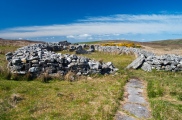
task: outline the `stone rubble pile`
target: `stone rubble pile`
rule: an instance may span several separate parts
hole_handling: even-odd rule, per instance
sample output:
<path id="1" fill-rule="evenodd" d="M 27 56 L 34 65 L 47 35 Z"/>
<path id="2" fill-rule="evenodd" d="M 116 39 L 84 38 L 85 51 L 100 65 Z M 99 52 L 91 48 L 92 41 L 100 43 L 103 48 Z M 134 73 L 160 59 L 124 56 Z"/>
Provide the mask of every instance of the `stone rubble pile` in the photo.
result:
<path id="1" fill-rule="evenodd" d="M 127 66 L 127 68 L 131 68 L 136 69 L 140 68 L 144 70 L 145 71 L 152 71 L 152 69 L 168 71 L 182 71 L 182 56 L 176 55 L 169 55 L 153 56 L 149 56 L 147 57 L 143 55 L 140 56 L 134 60 L 131 64 Z"/>
<path id="2" fill-rule="evenodd" d="M 100 74 L 112 73 L 118 70 L 119 69 L 115 68 L 111 62 L 106 63 L 102 63 L 88 58 L 75 55 L 56 53 L 52 51 L 64 50 L 62 49 L 68 49 L 69 44 L 70 46 L 69 48 L 73 49 L 78 50 L 78 48 L 82 48 L 82 46 L 77 48 L 72 47 L 69 43 L 65 42 L 60 42 L 62 43 L 48 43 L 36 44 L 23 47 L 18 49 L 14 52 L 9 52 L 6 54 L 6 58 L 8 61 L 8 66 L 9 70 L 13 73 L 22 74 L 30 73 L 37 76 L 43 73 L 53 74 L 57 73 L 61 75 L 64 75 L 68 73 L 68 71 L 72 71 L 78 75 L 86 75 L 94 73 L 102 73 Z M 90 51 L 91 52 L 95 51 L 95 48 L 90 46 L 89 52 Z"/>
<path id="3" fill-rule="evenodd" d="M 133 54 L 137 57 L 136 58 L 132 63 L 127 66 L 127 69 L 134 68 L 132 69 L 136 69 L 140 68 L 144 70 L 145 71 L 152 71 L 152 69 L 168 71 L 182 71 L 182 56 L 176 55 L 164 55 L 158 56 L 151 52 L 146 51 L 139 48 L 130 48 L 126 47 L 110 46 L 101 46 L 97 45 L 96 44 L 95 49 L 102 52 L 114 53 L 123 54 Z"/>

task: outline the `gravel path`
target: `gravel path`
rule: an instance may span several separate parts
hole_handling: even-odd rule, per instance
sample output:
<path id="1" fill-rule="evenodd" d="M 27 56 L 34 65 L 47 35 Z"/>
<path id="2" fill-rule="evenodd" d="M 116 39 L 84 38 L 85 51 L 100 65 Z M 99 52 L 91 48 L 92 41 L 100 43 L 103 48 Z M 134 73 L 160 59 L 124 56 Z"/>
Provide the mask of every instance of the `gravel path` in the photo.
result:
<path id="1" fill-rule="evenodd" d="M 134 120 L 145 119 L 150 118 L 150 110 L 148 108 L 149 104 L 145 98 L 144 95 L 145 87 L 141 80 L 135 79 L 130 79 L 128 83 L 126 84 L 125 88 L 124 101 L 121 102 L 121 106 L 118 111 L 115 117 L 115 120 Z"/>

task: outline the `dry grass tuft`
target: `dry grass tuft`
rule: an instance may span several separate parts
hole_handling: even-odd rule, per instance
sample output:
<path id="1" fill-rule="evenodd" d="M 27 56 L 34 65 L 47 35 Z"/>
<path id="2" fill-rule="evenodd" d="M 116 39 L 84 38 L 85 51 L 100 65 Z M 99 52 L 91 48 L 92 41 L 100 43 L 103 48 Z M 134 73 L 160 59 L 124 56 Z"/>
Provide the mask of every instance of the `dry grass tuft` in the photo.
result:
<path id="1" fill-rule="evenodd" d="M 18 103 L 19 102 L 25 98 L 21 95 L 19 94 L 14 94 L 16 93 L 12 94 L 9 100 L 9 103 L 12 107 L 16 107 L 16 103 L 17 105 Z"/>
<path id="2" fill-rule="evenodd" d="M 76 74 L 70 71 L 65 75 L 65 78 L 64 76 L 65 80 L 72 82 L 77 80 L 77 78 Z"/>
<path id="3" fill-rule="evenodd" d="M 53 78 L 46 72 L 41 75 L 40 76 L 40 80 L 45 83 L 47 83 Z"/>

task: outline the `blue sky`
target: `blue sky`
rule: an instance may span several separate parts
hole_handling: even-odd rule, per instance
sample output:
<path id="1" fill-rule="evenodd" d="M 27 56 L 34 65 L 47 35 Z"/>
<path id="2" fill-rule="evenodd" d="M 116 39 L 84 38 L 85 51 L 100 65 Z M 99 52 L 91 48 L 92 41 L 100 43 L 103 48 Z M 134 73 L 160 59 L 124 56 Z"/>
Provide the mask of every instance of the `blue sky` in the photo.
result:
<path id="1" fill-rule="evenodd" d="M 50 41 L 54 42 L 62 40 L 67 40 L 72 42 L 85 41 L 106 40 L 113 39 L 117 40 L 124 39 L 139 41 L 148 41 L 166 39 L 175 39 L 182 38 L 182 0 L 0 0 L 0 38 L 21 39 L 39 40 Z"/>

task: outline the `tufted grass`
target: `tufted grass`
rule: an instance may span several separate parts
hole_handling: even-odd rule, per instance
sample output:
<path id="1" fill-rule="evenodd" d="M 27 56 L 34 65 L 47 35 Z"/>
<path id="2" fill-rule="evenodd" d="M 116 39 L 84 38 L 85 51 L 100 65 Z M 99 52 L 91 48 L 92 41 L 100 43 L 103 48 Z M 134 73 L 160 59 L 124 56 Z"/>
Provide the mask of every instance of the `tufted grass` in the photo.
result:
<path id="1" fill-rule="evenodd" d="M 149 100 L 151 108 L 153 120 L 174 119 L 178 120 L 182 119 L 182 72 L 176 72 L 178 73 L 159 71 L 145 72 L 141 70 L 125 70 L 124 68 L 134 59 L 134 55 L 120 55 L 97 52 L 95 52 L 92 54 L 83 55 L 89 58 L 105 62 L 112 61 L 119 70 L 117 74 L 113 75 L 92 75 L 88 77 L 82 77 L 78 78 L 76 82 L 71 82 L 64 80 L 54 78 L 48 82 L 43 82 L 41 77 L 34 80 L 28 81 L 26 77 L 21 76 L 17 81 L 16 76 L 12 77 L 8 81 L 8 72 L 6 72 L 5 67 L 7 63 L 3 54 L 0 54 L 0 58 L 1 60 L 0 64 L 1 68 L 0 75 L 0 119 L 6 120 L 23 119 L 53 119 L 57 120 L 64 119 L 68 120 L 75 119 L 75 120 L 82 119 L 98 119 L 102 120 L 109 119 L 113 119 L 114 115 L 117 110 L 119 106 L 119 101 L 123 99 L 124 86 L 128 79 L 131 78 L 136 77 L 143 80 L 147 82 L 147 96 Z M 16 105 L 12 105 L 10 99 L 13 94 L 18 94 L 22 96 L 22 100 L 17 100 Z M 4 72 L 1 72 L 3 68 Z"/>
<path id="2" fill-rule="evenodd" d="M 43 83 L 39 81 L 14 81 L 0 80 L 0 96 L 1 100 L 0 107 L 0 118 L 2 119 L 6 118 L 7 119 L 87 119 L 91 118 L 96 119 L 112 119 L 118 105 L 118 100 L 121 94 L 120 88 L 123 87 L 125 80 L 120 80 L 117 76 L 113 77 L 106 76 L 101 78 L 92 78 L 91 80 L 85 79 L 74 82 L 62 81 L 54 80 L 48 83 Z M 11 106 L 9 103 L 8 104 L 10 96 L 15 93 L 16 94 L 20 94 L 24 99 L 16 104 L 16 107 Z"/>
<path id="3" fill-rule="evenodd" d="M 155 70 L 151 72 L 145 72 L 141 70 L 131 70 L 131 72 L 130 76 L 135 76 L 147 82 L 147 89 L 149 101 L 151 105 L 153 119 L 156 120 L 169 120 L 173 119 L 178 120 L 182 119 L 182 98 L 181 100 L 182 94 L 182 72 L 173 72 L 157 71 Z"/>
<path id="4" fill-rule="evenodd" d="M 86 56 L 98 60 L 102 58 L 104 62 L 111 61 L 116 64 L 117 67 L 120 67 L 120 71 L 114 75 L 92 75 L 89 77 L 79 77 L 76 82 L 71 82 L 64 80 L 59 80 L 55 78 L 48 82 L 42 82 L 41 78 L 38 78 L 32 81 L 28 81 L 25 76 L 18 79 L 10 78 L 12 79 L 8 80 L 4 76 L 4 72 L 0 77 L 0 119 L 5 119 L 9 120 L 18 119 L 53 119 L 57 120 L 64 119 L 68 120 L 75 119 L 75 120 L 82 119 L 113 119 L 114 116 L 119 106 L 119 102 L 122 98 L 124 86 L 128 78 L 127 71 L 121 69 L 131 62 L 134 56 L 130 56 L 124 55 L 123 56 L 117 55 L 110 55 L 97 52 Z M 18 94 L 22 96 L 22 100 L 18 101 L 16 105 L 14 106 L 11 105 L 10 98 L 12 94 Z"/>

